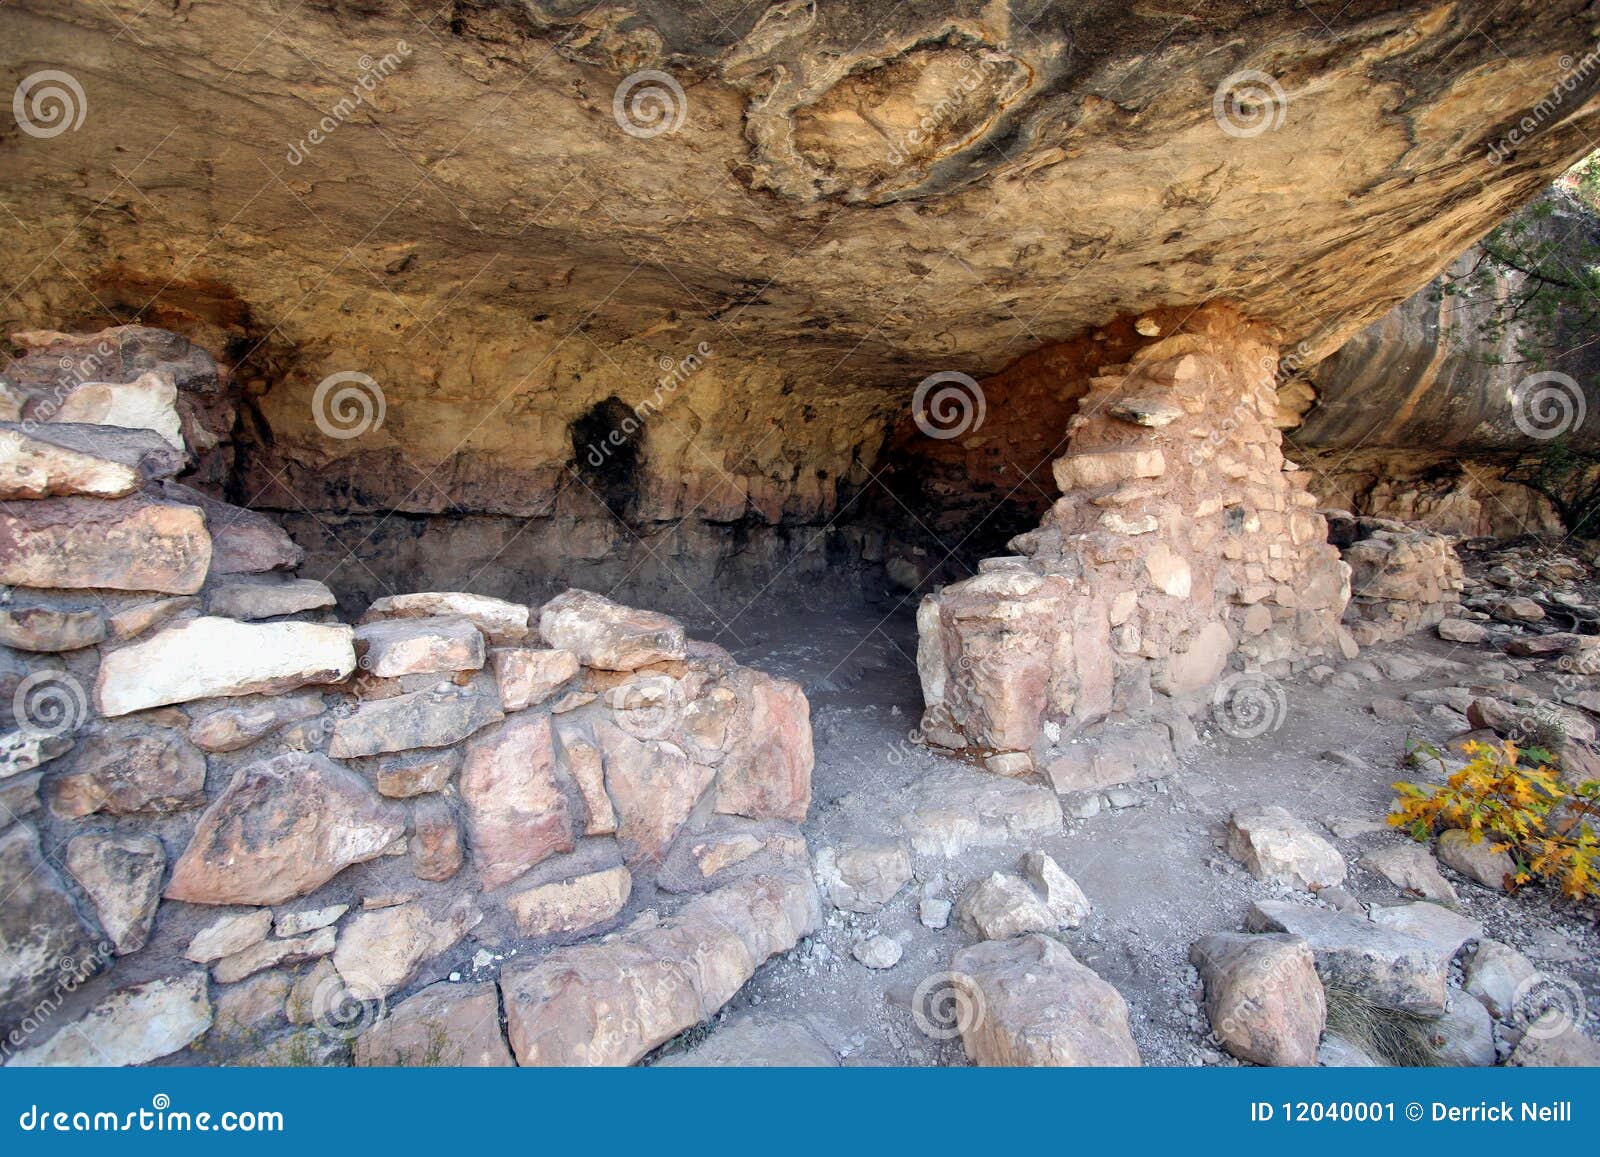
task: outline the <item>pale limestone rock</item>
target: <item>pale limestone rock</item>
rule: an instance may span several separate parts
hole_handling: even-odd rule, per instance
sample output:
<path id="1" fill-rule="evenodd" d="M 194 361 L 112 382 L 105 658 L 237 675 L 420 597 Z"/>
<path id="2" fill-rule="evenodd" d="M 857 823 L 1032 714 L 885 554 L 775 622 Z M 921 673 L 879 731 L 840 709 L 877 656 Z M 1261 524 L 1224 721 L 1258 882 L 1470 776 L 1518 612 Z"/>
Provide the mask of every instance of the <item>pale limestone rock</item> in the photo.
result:
<path id="1" fill-rule="evenodd" d="M 1227 836 L 1227 852 L 1259 880 L 1313 891 L 1342 883 L 1346 876 L 1346 862 L 1333 846 L 1286 810 L 1275 806 L 1259 806 L 1235 811 L 1230 820 Z"/>
<path id="2" fill-rule="evenodd" d="M 333 955 L 334 966 L 351 993 L 364 1000 L 385 997 L 414 980 L 424 962 L 448 950 L 481 921 L 482 913 L 468 895 L 460 896 L 444 913 L 434 916 L 420 901 L 358 915 L 343 928 Z"/>
<path id="3" fill-rule="evenodd" d="M 101 926 L 111 939 L 116 955 L 126 955 L 143 948 L 148 941 L 158 905 L 166 858 L 161 841 L 153 836 L 121 835 L 90 833 L 74 837 L 67 845 L 65 863 L 70 874 L 85 889 L 94 905 Z"/>
<path id="4" fill-rule="evenodd" d="M 512 1048 L 520 1065 L 630 1065 L 654 1048 L 718 1011 L 769 956 L 789 949 L 821 925 L 818 892 L 808 875 L 796 873 L 745 877 L 689 902 L 670 919 L 657 923 L 642 919 L 619 935 L 558 950 L 536 964 L 506 969 L 500 980 Z"/>
<path id="5" fill-rule="evenodd" d="M 201 818 L 192 839 L 174 867 L 165 894 L 167 898 L 205 904 L 276 904 L 314 891 L 348 865 L 375 858 L 405 831 L 403 808 L 377 795 L 360 776 L 318 754 L 295 752 L 243 766 Z"/>
<path id="6" fill-rule="evenodd" d="M 31 500 L 52 497 L 84 496 L 99 498 L 121 498 L 138 489 L 148 475 L 140 468 L 143 455 L 130 443 L 128 453 L 117 453 L 115 445 L 63 445 L 36 429 L 6 426 L 0 428 L 0 501 Z M 61 427 L 78 431 L 83 427 Z"/>
<path id="7" fill-rule="evenodd" d="M 1164 542 L 1159 542 L 1144 555 L 1145 570 L 1149 581 L 1166 594 L 1174 598 L 1184 599 L 1189 597 L 1192 585 L 1192 571 L 1188 561 Z"/>
<path id="8" fill-rule="evenodd" d="M 352 629 L 346 626 L 290 622 L 248 624 L 215 617 L 201 617 L 104 655 L 94 688 L 95 702 L 104 715 L 117 716 L 151 707 L 213 697 L 288 691 L 304 685 L 341 682 L 355 670 Z"/>
<path id="9" fill-rule="evenodd" d="M 525 647 L 496 647 L 489 652 L 489 661 L 496 679 L 503 708 L 508 712 L 518 711 L 543 702 L 580 670 L 576 655 L 566 650 Z"/>
<path id="10" fill-rule="evenodd" d="M 100 1002 L 78 1021 L 65 1026 L 40 1045 L 17 1052 L 7 1064 L 12 1067 L 70 1066 L 113 1067 L 140 1065 L 172 1054 L 188 1046 L 210 1028 L 214 1015 L 203 970 L 176 977 L 157 980 L 121 989 Z"/>
<path id="11" fill-rule="evenodd" d="M 1484 642 L 1488 637 L 1488 629 L 1481 624 L 1469 620 L 1454 618 L 1443 618 L 1435 626 L 1440 639 L 1467 644 L 1476 644 Z"/>
<path id="12" fill-rule="evenodd" d="M 348 904 L 341 903 L 310 909 L 276 913 L 273 925 L 273 935 L 282 938 L 290 938 L 300 936 L 334 924 L 349 908 Z"/>
<path id="13" fill-rule="evenodd" d="M 1053 858 L 1041 850 L 1034 850 L 1023 856 L 1020 866 L 1022 874 L 1039 894 L 1059 926 L 1071 929 L 1079 927 L 1092 913 L 1092 905 L 1075 880 L 1062 870 Z"/>
<path id="14" fill-rule="evenodd" d="M 918 854 L 953 858 L 974 847 L 1002 846 L 1061 831 L 1062 821 L 1061 803 L 1049 788 L 956 768 L 926 775 L 917 781 L 900 822 Z"/>
<path id="15" fill-rule="evenodd" d="M 1481 938 L 1465 966 L 1465 990 L 1479 1000 L 1496 1019 L 1516 1021 L 1521 1011 L 1518 1007 L 1519 993 L 1530 991 L 1541 973 L 1527 958 L 1510 946 L 1496 940 Z"/>
<path id="16" fill-rule="evenodd" d="M 273 922 L 273 912 L 269 909 L 262 908 L 243 913 L 224 915 L 197 933 L 191 940 L 184 954 L 186 959 L 203 964 L 244 951 L 265 939 Z"/>
<path id="17" fill-rule="evenodd" d="M 267 939 L 212 963 L 212 976 L 215 981 L 225 984 L 237 982 L 266 969 L 299 964 L 326 956 L 333 952 L 337 934 L 334 928 L 325 926 L 303 936 L 287 939 Z"/>
<path id="18" fill-rule="evenodd" d="M 1037 893 L 1020 877 L 995 873 L 971 885 L 956 904 L 955 914 L 967 931 L 986 940 L 1003 940 L 1029 933 L 1054 931 L 1058 923 L 1056 916 Z"/>
<path id="19" fill-rule="evenodd" d="M 842 910 L 863 913 L 878 912 L 912 877 L 912 865 L 909 850 L 899 840 L 822 848 L 816 855 L 816 875 L 831 905 Z"/>
<path id="20" fill-rule="evenodd" d="M 1385 846 L 1366 853 L 1361 858 L 1362 865 L 1380 874 L 1397 887 L 1425 899 L 1455 907 L 1459 904 L 1459 898 L 1454 889 L 1440 873 L 1436 861 L 1426 846 L 1412 842 Z"/>
<path id="21" fill-rule="evenodd" d="M 216 1000 L 214 1022 L 207 1039 L 207 1045 L 219 1044 L 228 1045 L 248 1043 L 276 1027 L 283 1017 L 285 1002 L 292 983 L 288 973 L 281 971 L 259 973 L 241 982 L 223 987 Z"/>
<path id="22" fill-rule="evenodd" d="M 903 954 L 903 949 L 899 941 L 889 936 L 879 934 L 868 937 L 856 943 L 852 948 L 852 956 L 866 968 L 874 970 L 887 970 L 898 964 Z"/>
<path id="23" fill-rule="evenodd" d="M 1037 934 L 1008 940 L 990 941 L 957 952 L 950 966 L 967 1014 L 960 1017 L 959 1028 L 968 1056 L 979 1066 L 1136 1066 L 1142 1062 L 1129 1030 L 1127 1004 L 1114 988 L 1081 963 L 1059 942 Z"/>
<path id="24" fill-rule="evenodd" d="M 211 615 L 248 621 L 298 614 L 308 611 L 333 607 L 337 604 L 333 592 L 322 582 L 310 579 L 293 579 L 279 583 L 257 582 L 234 582 L 220 585 L 207 594 L 207 610 Z"/>
<path id="25" fill-rule="evenodd" d="M 177 387 L 169 376 L 159 371 L 148 371 L 129 383 L 85 382 L 79 384 L 63 397 L 54 411 L 46 420 L 52 422 L 102 425 L 130 429 L 149 429 L 160 435 L 171 446 L 181 451 L 185 446 L 177 405 Z"/>
<path id="26" fill-rule="evenodd" d="M 753 1068 L 838 1067 L 838 1060 L 832 1048 L 805 1024 L 790 1021 L 766 1022 L 749 1016 L 723 1022 L 709 1038 L 688 1052 L 656 1062 L 655 1067 L 712 1067 Z"/>
<path id="27" fill-rule="evenodd" d="M 459 592 L 421 592 L 384 597 L 375 601 L 361 618 L 363 624 L 384 620 L 442 616 L 458 616 L 474 623 L 490 642 L 498 644 L 515 644 L 529 636 L 529 610 L 527 606 L 485 596 Z"/>
<path id="28" fill-rule="evenodd" d="M 1095 489 L 1138 478 L 1157 478 L 1165 473 L 1166 465 L 1163 453 L 1157 448 L 1126 450 L 1103 450 L 1072 453 L 1053 462 L 1053 471 L 1057 485 L 1063 493 L 1078 489 Z"/>
<path id="29" fill-rule="evenodd" d="M 551 600 L 540 609 L 539 632 L 548 644 L 574 653 L 582 665 L 609 670 L 626 671 L 656 663 L 683 659 L 687 653 L 683 628 L 675 619 L 657 613 L 623 606 L 594 593 L 574 588 Z"/>
<path id="30" fill-rule="evenodd" d="M 1449 957 L 1454 957 L 1467 942 L 1480 939 L 1484 932 L 1481 924 L 1437 904 L 1420 901 L 1393 905 L 1374 905 L 1369 911 L 1369 918 L 1374 924 L 1428 941 Z"/>
<path id="31" fill-rule="evenodd" d="M 1359 916 L 1279 901 L 1257 901 L 1247 915 L 1246 924 L 1251 931 L 1287 932 L 1305 939 L 1315 956 L 1317 971 L 1326 986 L 1348 988 L 1378 1007 L 1438 1016 L 1445 1008 L 1450 955 L 1430 942 L 1376 925 Z"/>
<path id="32" fill-rule="evenodd" d="M 1501 891 L 1505 890 L 1505 880 L 1516 873 L 1515 864 L 1508 852 L 1495 850 L 1493 838 L 1487 837 L 1474 841 L 1468 832 L 1458 829 L 1450 829 L 1440 834 L 1436 844 L 1436 851 L 1439 862 L 1491 889 Z"/>
<path id="33" fill-rule="evenodd" d="M 359 1066 L 442 1067 L 508 1067 L 514 1064 L 499 1025 L 499 999 L 494 983 L 460 984 L 441 982 L 429 986 L 389 1009 L 385 1016 L 355 1040 L 354 1061 Z"/>
<path id="34" fill-rule="evenodd" d="M 506 903 L 523 935 L 538 936 L 573 933 L 598 926 L 614 919 L 621 913 L 631 893 L 631 875 L 626 867 L 617 866 L 563 880 L 536 886 L 507 895 Z"/>
<path id="35" fill-rule="evenodd" d="M 1309 1066 L 1317 1063 L 1318 1049 L 1326 1018 L 1326 999 L 1311 950 L 1302 938 L 1284 934 L 1248 935 L 1221 933 L 1202 938 L 1191 948 L 1190 959 L 1201 974 L 1205 986 L 1207 1011 L 1213 1032 L 1229 1052 L 1243 1060 L 1270 1066 Z"/>
<path id="36" fill-rule="evenodd" d="M 372 676 L 382 678 L 476 670 L 484 665 L 486 654 L 483 635 L 469 620 L 459 617 L 432 617 L 426 618 L 383 620 L 362 624 L 355 629 L 354 641 L 359 667 Z"/>

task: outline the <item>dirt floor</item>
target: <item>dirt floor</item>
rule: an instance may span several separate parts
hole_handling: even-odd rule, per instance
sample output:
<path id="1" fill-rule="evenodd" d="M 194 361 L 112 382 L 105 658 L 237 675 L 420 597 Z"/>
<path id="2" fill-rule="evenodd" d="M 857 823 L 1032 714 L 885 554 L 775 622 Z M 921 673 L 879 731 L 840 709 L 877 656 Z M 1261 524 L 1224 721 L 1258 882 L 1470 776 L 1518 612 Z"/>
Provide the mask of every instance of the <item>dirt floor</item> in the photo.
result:
<path id="1" fill-rule="evenodd" d="M 924 883 L 952 902 L 967 885 L 993 871 L 1015 871 L 1021 854 L 1040 846 L 1079 882 L 1095 908 L 1081 928 L 1059 934 L 1075 955 L 1118 988 L 1131 1007 L 1133 1034 L 1147 1065 L 1238 1064 L 1207 1042 L 1197 975 L 1187 961 L 1190 944 L 1203 933 L 1239 929 L 1252 900 L 1291 896 L 1253 879 L 1221 850 L 1223 827 L 1235 807 L 1272 803 L 1324 828 L 1352 867 L 1347 888 L 1364 902 L 1401 901 L 1399 889 L 1358 865 L 1362 852 L 1407 838 L 1382 824 L 1396 779 L 1425 777 L 1400 766 L 1408 735 L 1439 743 L 1463 728 L 1419 705 L 1420 724 L 1381 722 L 1368 707 L 1376 697 L 1402 698 L 1425 688 L 1472 686 L 1508 662 L 1488 648 L 1447 643 L 1428 633 L 1362 652 L 1354 688 L 1298 677 L 1282 682 L 1280 725 L 1255 739 L 1237 739 L 1200 719 L 1201 743 L 1167 779 L 1141 785 L 1089 818 L 1073 818 L 1097 802 L 1068 798 L 1063 830 L 1003 846 L 972 849 L 955 858 L 916 857 L 916 878 L 876 915 L 854 915 L 827 907 L 824 931 L 764 967 L 718 1018 L 718 1024 L 774 1020 L 803 1022 L 846 1064 L 954 1065 L 967 1063 L 958 1040 L 940 1040 L 921 1029 L 910 1008 L 920 982 L 947 969 L 952 953 L 973 941 L 954 921 L 942 931 L 925 928 L 917 916 Z M 719 639 L 740 661 L 800 681 L 810 698 L 817 755 L 812 814 L 805 828 L 813 849 L 895 835 L 908 792 L 924 777 L 939 772 L 994 778 L 910 741 L 922 707 L 915 671 L 915 629 L 908 609 L 887 619 L 865 612 L 748 615 Z M 1546 969 L 1575 979 L 1600 1010 L 1600 938 L 1593 906 L 1580 911 L 1536 887 L 1501 897 L 1444 868 L 1463 900 L 1463 910 Z M 893 936 L 905 949 L 898 965 L 871 971 L 851 957 L 852 946 L 873 932 Z M 1443 670 L 1399 684 L 1360 664 L 1391 654 L 1446 663 Z M 717 1031 L 711 1024 L 664 1048 L 665 1057 Z M 718 637 L 715 624 L 694 624 L 700 638 Z M 1528 687 L 1547 691 L 1539 676 L 1527 674 Z"/>

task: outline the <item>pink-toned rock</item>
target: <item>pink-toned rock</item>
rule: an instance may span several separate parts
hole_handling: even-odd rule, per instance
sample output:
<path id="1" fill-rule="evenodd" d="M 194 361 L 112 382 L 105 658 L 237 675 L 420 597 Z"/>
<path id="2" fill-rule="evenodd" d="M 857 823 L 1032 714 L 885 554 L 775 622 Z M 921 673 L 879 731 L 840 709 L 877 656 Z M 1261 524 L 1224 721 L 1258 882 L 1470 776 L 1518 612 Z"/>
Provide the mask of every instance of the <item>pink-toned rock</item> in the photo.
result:
<path id="1" fill-rule="evenodd" d="M 459 789 L 465 807 L 469 845 L 483 888 L 491 890 L 503 886 L 551 855 L 571 850 L 574 838 L 566 803 L 556 779 L 550 720 L 543 716 L 516 716 L 468 743 L 462 766 Z"/>
<path id="2" fill-rule="evenodd" d="M 203 805 L 207 763 L 202 754 L 177 733 L 168 729 L 137 724 L 113 724 L 84 741 L 70 771 L 55 778 L 50 787 L 52 809 L 60 816 L 75 819 L 99 812 L 115 815 L 178 811 Z"/>
<path id="3" fill-rule="evenodd" d="M 435 794 L 420 799 L 413 807 L 413 835 L 410 848 L 413 874 L 422 880 L 441 881 L 454 877 L 464 861 L 460 826 L 453 807 L 443 796 Z"/>
<path id="4" fill-rule="evenodd" d="M 715 811 L 757 819 L 778 818 L 802 822 L 809 811 L 814 754 L 808 703 L 798 684 L 752 671 L 743 671 L 739 682 L 749 705 L 749 730 L 722 764 L 717 782 Z"/>
<path id="5" fill-rule="evenodd" d="M 659 613 L 623 606 L 592 592 L 573 588 L 545 604 L 539 614 L 539 630 L 547 644 L 573 652 L 583 665 L 608 670 L 626 671 L 656 663 L 684 659 L 687 650 L 683 627 L 675 620 Z"/>
<path id="6" fill-rule="evenodd" d="M 414 980 L 422 964 L 455 945 L 462 937 L 482 920 L 482 914 L 468 894 L 459 896 L 447 909 L 435 915 L 422 901 L 359 914 L 344 927 L 333 954 L 333 964 L 352 995 L 363 1000 L 385 997 Z"/>
<path id="7" fill-rule="evenodd" d="M 541 703 L 578 672 L 579 664 L 575 655 L 566 650 L 520 647 L 503 647 L 492 650 L 489 657 L 498 686 L 503 706 L 506 711 L 516 711 Z"/>
<path id="8" fill-rule="evenodd" d="M 1205 984 L 1206 1006 L 1213 1031 L 1228 1051 L 1243 1060 L 1270 1066 L 1314 1066 L 1326 1019 L 1324 987 L 1317 973 L 1313 954 L 1304 939 L 1291 935 L 1218 933 L 1195 942 L 1190 955 Z"/>
<path id="9" fill-rule="evenodd" d="M 104 588 L 192 595 L 202 586 L 212 557 L 212 542 L 199 509 L 136 495 L 119 499 L 57 498 L 11 504 L 0 510 L 0 584 L 63 589 Z"/>
<path id="10" fill-rule="evenodd" d="M 381 760 L 377 769 L 377 786 L 381 794 L 393 798 L 408 798 L 440 791 L 446 787 L 462 762 L 461 749 L 453 748 L 427 749 Z"/>
<path id="11" fill-rule="evenodd" d="M 604 763 L 607 792 L 618 817 L 618 837 L 622 844 L 626 863 L 631 867 L 659 856 L 686 821 L 715 774 L 714 769 L 694 762 L 676 745 L 662 740 L 640 741 L 610 723 L 599 723 L 594 730 Z"/>
<path id="12" fill-rule="evenodd" d="M 577 786 L 585 807 L 584 834 L 589 836 L 614 834 L 618 828 L 615 810 L 606 789 L 603 758 L 590 733 L 573 723 L 557 724 L 558 756 L 561 766 Z"/>
<path id="13" fill-rule="evenodd" d="M 540 936 L 579 932 L 612 920 L 620 914 L 631 893 L 631 876 L 626 867 L 618 866 L 521 890 L 508 896 L 507 904 L 524 936 Z"/>
<path id="14" fill-rule="evenodd" d="M 161 841 L 153 836 L 88 833 L 73 837 L 67 846 L 66 868 L 92 900 L 101 926 L 110 938 L 118 956 L 141 950 L 148 941 L 158 902 L 166 858 Z"/>
<path id="15" fill-rule="evenodd" d="M 385 678 L 480 669 L 485 663 L 484 635 L 465 618 L 434 617 L 398 620 L 384 620 L 363 624 L 355 629 L 355 649 L 361 669 L 374 677 Z"/>
<path id="16" fill-rule="evenodd" d="M 275 904 L 314 891 L 348 865 L 375 858 L 405 832 L 404 808 L 377 795 L 361 777 L 321 755 L 295 752 L 239 768 L 228 786 L 202 816 L 192 839 L 174 867 L 165 895 L 169 899 L 208 904 Z"/>
<path id="17" fill-rule="evenodd" d="M 200 508 L 213 543 L 210 572 L 213 576 L 260 573 L 297 568 L 304 560 L 305 553 L 276 522 L 267 516 L 214 499 L 192 488 L 170 481 L 161 484 L 162 493 L 167 497 Z"/>
<path id="18" fill-rule="evenodd" d="M 388 1010 L 386 1015 L 358 1038 L 354 1046 L 354 1061 L 359 1066 L 408 1067 L 511 1067 L 514 1063 L 500 1028 L 499 999 L 494 983 L 458 984 L 439 982 L 423 989 Z"/>

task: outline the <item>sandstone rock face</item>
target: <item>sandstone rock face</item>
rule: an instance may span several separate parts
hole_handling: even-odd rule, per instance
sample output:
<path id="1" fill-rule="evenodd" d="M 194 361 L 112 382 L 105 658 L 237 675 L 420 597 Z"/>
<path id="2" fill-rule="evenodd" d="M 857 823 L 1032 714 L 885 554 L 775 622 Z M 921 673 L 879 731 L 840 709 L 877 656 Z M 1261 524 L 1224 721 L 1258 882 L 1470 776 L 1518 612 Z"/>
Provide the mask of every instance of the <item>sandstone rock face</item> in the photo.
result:
<path id="1" fill-rule="evenodd" d="M 348 677 L 356 667 L 350 627 L 292 622 L 248 624 L 215 617 L 201 617 L 104 655 L 95 686 L 95 701 L 104 715 L 117 716 L 151 707 L 211 697 L 280 692 L 315 683 L 336 683 Z"/>
<path id="2" fill-rule="evenodd" d="M 0 887 L 7 899 L 0 907 L 0 939 L 6 946 L 0 957 L 0 1025 L 15 1026 L 63 981 L 81 982 L 110 962 L 111 944 L 99 945 L 77 911 L 58 874 L 42 857 L 36 831 L 24 822 L 0 832 Z"/>
<path id="3" fill-rule="evenodd" d="M 214 1012 L 208 995 L 204 971 L 194 971 L 179 977 L 153 981 L 123 989 L 101 1002 L 76 1022 L 61 1029 L 41 1045 L 18 1052 L 7 1064 L 18 1067 L 64 1066 L 115 1067 L 144 1064 L 179 1051 L 198 1038 L 212 1025 Z"/>
<path id="4" fill-rule="evenodd" d="M 477 688 L 444 683 L 431 690 L 418 691 L 362 702 L 355 713 L 335 720 L 328 753 L 337 759 L 449 746 L 503 719 L 503 712 L 492 694 Z"/>
<path id="5" fill-rule="evenodd" d="M 133 432 L 100 431 L 80 426 L 59 427 L 65 437 L 7 423 L 0 426 L 0 499 L 9 500 L 80 496 L 117 499 L 133 493 L 143 482 L 169 465 L 172 473 L 181 467 L 181 457 L 170 453 L 162 454 Z"/>
<path id="6" fill-rule="evenodd" d="M 816 855 L 816 875 L 833 907 L 852 912 L 871 913 L 880 910 L 912 877 L 912 864 L 909 850 L 897 841 L 822 848 Z"/>
<path id="7" fill-rule="evenodd" d="M 1224 933 L 1205 937 L 1194 944 L 1190 958 L 1200 971 L 1206 988 L 1206 1007 L 1213 1031 L 1231 1054 L 1258 1065 L 1314 1066 L 1326 1018 L 1325 994 L 1310 949 L 1300 937 L 1278 934 L 1244 935 Z"/>
<path id="8" fill-rule="evenodd" d="M 134 496 L 108 501 L 83 498 L 58 498 L 10 505 L 0 513 L 0 583 L 33 587 L 76 589 L 93 588 L 190 594 L 200 590 L 211 562 L 212 543 L 199 508 Z"/>
<path id="9" fill-rule="evenodd" d="M 296 694 L 263 698 L 196 714 L 187 733 L 190 741 L 206 752 L 223 753 L 239 750 L 289 724 L 317 717 L 324 710 L 321 693 L 313 690 Z"/>
<path id="10" fill-rule="evenodd" d="M 1227 851 L 1259 880 L 1313 891 L 1342 883 L 1346 874 L 1346 865 L 1342 856 L 1324 839 L 1312 832 L 1309 827 L 1281 807 L 1267 806 L 1239 810 L 1234 813 L 1229 823 Z"/>
<path id="11" fill-rule="evenodd" d="M 572 589 L 545 604 L 539 612 L 539 632 L 550 645 L 573 652 L 584 665 L 609 670 L 626 671 L 656 663 L 684 659 L 686 652 L 682 625 L 665 615 L 624 607 L 592 592 Z"/>
<path id="12" fill-rule="evenodd" d="M 55 778 L 51 788 L 51 806 L 58 814 L 74 819 L 101 812 L 116 815 L 179 811 L 203 804 L 207 770 L 205 757 L 182 737 L 169 729 L 129 724 L 113 725 L 84 741 L 70 771 Z"/>
<path id="13" fill-rule="evenodd" d="M 521 647 L 503 647 L 492 650 L 489 657 L 496 678 L 503 707 L 507 711 L 517 711 L 542 702 L 579 671 L 580 666 L 575 655 L 565 650 Z"/>
<path id="14" fill-rule="evenodd" d="M 1350 584 L 1351 600 L 1344 617 L 1357 643 L 1363 646 L 1394 640 L 1441 623 L 1460 596 L 1465 579 L 1451 539 L 1425 529 L 1377 519 L 1357 520 L 1359 539 L 1342 550 L 1342 557 L 1351 569 Z"/>
<path id="15" fill-rule="evenodd" d="M 50 422 L 92 424 L 129 429 L 152 430 L 171 446 L 181 451 L 185 448 L 176 404 L 178 395 L 175 383 L 165 374 L 153 371 L 142 374 L 131 382 L 85 382 L 75 385 L 60 398 L 47 417 L 37 413 L 43 408 L 37 404 L 24 407 L 24 416 Z"/>
<path id="16" fill-rule="evenodd" d="M 509 1067 L 514 1063 L 499 1027 L 499 997 L 494 983 L 461 985 L 440 983 L 431 985 L 390 1009 L 385 1017 L 361 1035 L 354 1044 L 355 1063 L 362 1066 L 445 1067 Z"/>
<path id="17" fill-rule="evenodd" d="M 275 904 L 315 890 L 348 865 L 373 858 L 404 832 L 405 820 L 400 807 L 377 796 L 358 775 L 317 754 L 291 753 L 241 768 L 202 817 L 192 839 L 174 867 L 165 894 L 170 899 L 209 904 Z"/>
<path id="18" fill-rule="evenodd" d="M 242 952 L 264 940 L 273 923 L 273 915 L 269 909 L 258 909 L 250 912 L 226 915 L 209 924 L 194 936 L 184 954 L 186 959 L 204 964 Z"/>
<path id="19" fill-rule="evenodd" d="M 218 984 L 235 984 L 266 969 L 296 965 L 327 956 L 334 950 L 336 935 L 332 928 L 323 927 L 303 936 L 265 940 L 215 961 L 212 966 L 212 977 Z"/>
<path id="20" fill-rule="evenodd" d="M 751 876 L 691 901 L 669 920 L 636 926 L 618 936 L 558 950 L 538 964 L 504 971 L 501 986 L 512 1048 L 520 1065 L 628 1065 L 723 1005 L 765 959 L 777 952 L 786 951 L 821 925 L 820 902 L 808 876 Z"/>
<path id="21" fill-rule="evenodd" d="M 555 778 L 555 763 L 549 719 L 544 716 L 515 716 L 493 731 L 468 743 L 459 782 L 473 862 L 484 888 L 500 888 L 549 856 L 573 848 L 573 830 L 566 803 Z"/>
<path id="22" fill-rule="evenodd" d="M 775 818 L 801 822 L 806 818 L 811 799 L 811 777 L 814 761 L 808 702 L 798 685 L 751 671 L 744 679 L 750 710 L 748 737 L 734 747 L 722 765 L 716 800 L 716 811 L 758 819 Z"/>
<path id="23" fill-rule="evenodd" d="M 24 607 L 0 610 L 0 644 L 22 650 L 40 652 L 58 652 L 75 650 L 101 642 L 106 633 L 105 617 L 97 610 L 64 611 L 43 607 Z"/>
<path id="24" fill-rule="evenodd" d="M 450 948 L 482 919 L 482 914 L 467 896 L 462 896 L 447 910 L 436 915 L 420 902 L 360 914 L 341 931 L 333 956 L 334 968 L 352 993 L 363 1000 L 387 996 L 410 982 L 423 962 Z"/>
<path id="25" fill-rule="evenodd" d="M 65 861 L 69 872 L 91 897 L 100 924 L 110 938 L 117 956 L 141 950 L 149 939 L 167 860 L 160 840 L 151 836 L 120 836 L 101 834 L 87 834 L 75 837 L 68 843 Z"/>
<path id="26" fill-rule="evenodd" d="M 420 619 L 380 621 L 361 625 L 355 629 L 355 645 L 358 662 L 362 670 L 376 677 L 385 678 L 480 669 L 485 664 L 486 652 L 482 633 L 464 618 L 424 618 Z"/>
<path id="27" fill-rule="evenodd" d="M 454 877 L 465 859 L 460 825 L 453 807 L 441 796 L 431 795 L 418 801 L 413 810 L 412 870 L 419 880 L 442 881 Z"/>
<path id="28" fill-rule="evenodd" d="M 1136 1066 L 1142 1062 L 1129 1030 L 1127 1006 L 1118 992 L 1080 962 L 1062 944 L 1037 934 L 988 942 L 959 951 L 950 966 L 972 1014 L 961 1019 L 962 1044 L 975 1064 L 986 1066 Z"/>
<path id="29" fill-rule="evenodd" d="M 324 583 L 309 579 L 296 579 L 277 583 L 253 582 L 235 582 L 222 585 L 211 591 L 207 598 L 207 608 L 212 615 L 249 621 L 291 615 L 334 606 L 336 601 L 332 592 Z"/>

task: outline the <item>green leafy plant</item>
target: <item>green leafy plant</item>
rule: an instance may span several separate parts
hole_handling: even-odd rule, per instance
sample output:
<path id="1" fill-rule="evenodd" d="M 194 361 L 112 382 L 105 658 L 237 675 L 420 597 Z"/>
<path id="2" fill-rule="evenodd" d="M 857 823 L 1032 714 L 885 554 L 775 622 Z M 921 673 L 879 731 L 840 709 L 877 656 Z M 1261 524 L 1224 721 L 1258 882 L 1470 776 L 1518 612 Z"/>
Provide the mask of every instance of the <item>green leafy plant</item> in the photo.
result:
<path id="1" fill-rule="evenodd" d="M 1512 881 L 1519 886 L 1537 877 L 1556 886 L 1571 899 L 1600 898 L 1600 844 L 1589 821 L 1600 816 L 1600 781 L 1590 781 L 1571 789 L 1559 778 L 1556 754 L 1540 748 L 1519 749 L 1511 740 L 1497 746 L 1473 741 L 1463 746 L 1469 761 L 1440 784 L 1394 783 L 1398 798 L 1388 821 L 1423 842 L 1442 829 L 1463 829 L 1474 842 L 1490 839 L 1495 850 L 1508 852 L 1518 867 Z M 1443 754 L 1424 745 L 1422 753 L 1443 763 Z"/>

